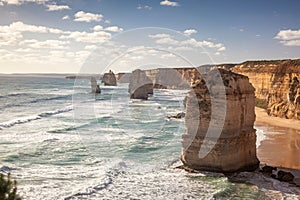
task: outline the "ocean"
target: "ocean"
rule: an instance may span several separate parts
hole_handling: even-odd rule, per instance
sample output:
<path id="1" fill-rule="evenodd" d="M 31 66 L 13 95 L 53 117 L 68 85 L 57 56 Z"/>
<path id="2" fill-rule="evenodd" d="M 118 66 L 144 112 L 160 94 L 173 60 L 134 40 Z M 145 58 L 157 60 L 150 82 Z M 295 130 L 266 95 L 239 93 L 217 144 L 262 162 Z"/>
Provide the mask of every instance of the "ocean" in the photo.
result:
<path id="1" fill-rule="evenodd" d="M 91 94 L 90 81 L 81 79 L 75 81 L 58 76 L 0 75 L 0 169 L 2 173 L 11 173 L 13 178 L 18 181 L 18 192 L 25 199 L 126 199 L 263 199 L 266 190 L 250 184 L 230 182 L 224 175 L 212 173 L 196 174 L 186 172 L 175 168 L 180 165 L 181 143 L 181 135 L 185 132 L 184 119 L 171 119 L 167 117 L 184 111 L 183 100 L 188 90 L 155 90 L 153 95 L 147 101 L 129 100 L 128 84 L 120 84 L 115 87 L 101 85 L 102 93 L 97 95 Z M 257 128 L 258 140 L 264 140 L 263 128 Z"/>

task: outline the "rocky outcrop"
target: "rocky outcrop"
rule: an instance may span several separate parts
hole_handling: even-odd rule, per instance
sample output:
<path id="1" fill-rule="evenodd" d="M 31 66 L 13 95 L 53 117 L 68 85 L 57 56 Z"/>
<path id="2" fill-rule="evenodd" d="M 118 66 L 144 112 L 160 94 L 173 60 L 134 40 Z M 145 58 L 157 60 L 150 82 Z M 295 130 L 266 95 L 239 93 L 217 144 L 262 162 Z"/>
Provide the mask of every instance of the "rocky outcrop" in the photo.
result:
<path id="1" fill-rule="evenodd" d="M 153 94 L 153 86 L 152 82 L 146 75 L 144 71 L 137 69 L 132 72 L 130 79 L 129 88 L 130 98 L 133 99 L 142 99 L 147 100 L 149 95 L 149 94 Z"/>
<path id="2" fill-rule="evenodd" d="M 185 117 L 185 113 L 183 112 L 181 112 L 175 115 L 169 116 L 168 117 L 169 119 L 172 118 L 176 119 L 180 119 Z"/>
<path id="3" fill-rule="evenodd" d="M 277 61 L 250 61 L 242 63 L 237 65 L 231 69 L 234 72 L 242 74 L 249 77 L 250 81 L 256 90 L 255 94 L 258 102 L 264 102 L 266 108 L 269 115 L 279 117 L 293 119 L 300 119 L 300 83 L 299 85 L 300 77 L 300 60 L 279 60 Z"/>
<path id="4" fill-rule="evenodd" d="M 98 85 L 95 77 L 91 77 L 91 83 L 92 93 L 98 94 L 101 93 L 101 89 L 100 89 L 99 85 Z"/>
<path id="5" fill-rule="evenodd" d="M 102 83 L 103 82 L 105 86 L 116 86 L 117 84 L 117 80 L 115 74 L 110 70 L 109 72 L 104 74 L 102 79 Z"/>
<path id="6" fill-rule="evenodd" d="M 193 169 L 220 172 L 231 172 L 249 170 L 254 170 L 259 166 L 259 161 L 256 156 L 256 134 L 253 126 L 255 119 L 254 106 L 255 102 L 254 89 L 246 76 L 241 75 L 222 69 L 216 69 L 202 76 L 192 84 L 193 86 L 186 99 L 186 113 L 185 118 L 186 132 L 182 137 L 183 150 L 181 159 L 185 166 Z M 203 156 L 200 151 L 205 150 L 208 154 Z M 221 116 L 222 114 L 221 110 L 224 110 L 225 116 Z M 222 83 L 218 82 L 218 78 Z"/>

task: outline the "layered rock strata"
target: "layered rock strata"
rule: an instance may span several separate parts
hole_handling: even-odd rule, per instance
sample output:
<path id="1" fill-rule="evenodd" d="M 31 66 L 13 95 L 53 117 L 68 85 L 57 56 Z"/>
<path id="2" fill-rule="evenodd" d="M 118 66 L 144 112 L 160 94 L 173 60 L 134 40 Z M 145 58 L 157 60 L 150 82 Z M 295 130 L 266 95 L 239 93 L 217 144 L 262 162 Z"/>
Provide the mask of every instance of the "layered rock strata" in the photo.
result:
<path id="1" fill-rule="evenodd" d="M 130 77 L 129 89 L 128 90 L 131 99 L 140 99 L 147 100 L 149 95 L 149 94 L 153 94 L 153 86 L 152 82 L 146 75 L 144 71 L 138 69 L 133 71 Z"/>
<path id="2" fill-rule="evenodd" d="M 193 169 L 220 172 L 232 172 L 250 170 L 255 170 L 259 164 L 256 154 L 256 131 L 253 127 L 255 119 L 254 107 L 255 101 L 254 89 L 246 76 L 241 75 L 222 69 L 216 69 L 204 75 L 193 83 L 193 86 L 186 99 L 186 113 L 185 118 L 186 132 L 182 137 L 183 150 L 181 159 L 185 166 Z M 208 153 L 203 156 L 200 151 Z M 218 79 L 222 81 L 222 85 L 217 81 Z M 210 135 L 207 135 L 209 129 Z M 214 101 L 214 106 L 211 105 Z M 223 114 L 221 110 L 224 110 Z"/>
<path id="3" fill-rule="evenodd" d="M 265 107 L 269 115 L 279 117 L 293 119 L 300 119 L 300 83 L 299 85 L 300 77 L 300 60 L 280 60 L 278 61 L 250 61 L 242 63 L 237 65 L 231 69 L 234 72 L 242 74 L 249 77 L 250 82 L 252 83 L 256 90 L 255 94 L 258 101 L 265 102 Z"/>

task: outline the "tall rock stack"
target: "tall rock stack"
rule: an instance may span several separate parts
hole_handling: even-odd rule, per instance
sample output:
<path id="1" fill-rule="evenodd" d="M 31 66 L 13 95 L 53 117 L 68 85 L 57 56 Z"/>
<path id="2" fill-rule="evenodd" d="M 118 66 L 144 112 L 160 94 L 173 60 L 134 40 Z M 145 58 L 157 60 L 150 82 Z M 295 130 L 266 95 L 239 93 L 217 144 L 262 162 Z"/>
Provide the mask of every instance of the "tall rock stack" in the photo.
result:
<path id="1" fill-rule="evenodd" d="M 115 74 L 110 70 L 109 72 L 104 74 L 102 79 L 102 83 L 103 82 L 105 86 L 117 86 L 117 80 Z"/>
<path id="2" fill-rule="evenodd" d="M 218 172 L 230 172 L 254 170 L 258 167 L 259 163 L 256 154 L 256 131 L 253 127 L 255 119 L 254 107 L 255 101 L 254 89 L 246 76 L 241 75 L 222 69 L 216 69 L 204 75 L 193 83 L 192 89 L 189 93 L 186 100 L 186 114 L 185 118 L 186 132 L 182 137 L 183 150 L 181 159 L 185 166 L 193 169 Z M 200 149 L 208 152 L 205 157 L 200 155 Z M 223 83 L 224 87 L 217 83 L 218 76 Z M 217 102 L 216 106 L 212 107 L 212 101 Z M 222 120 L 222 108 L 224 111 L 223 122 Z M 208 130 L 213 131 L 207 135 Z M 223 99 L 219 97 L 222 95 L 223 90 Z"/>
<path id="3" fill-rule="evenodd" d="M 138 69 L 133 71 L 130 77 L 130 80 L 128 92 L 130 93 L 130 98 L 133 99 L 142 99 L 147 100 L 149 95 L 149 94 L 153 94 L 153 84 L 151 80 L 147 77 L 144 71 Z"/>

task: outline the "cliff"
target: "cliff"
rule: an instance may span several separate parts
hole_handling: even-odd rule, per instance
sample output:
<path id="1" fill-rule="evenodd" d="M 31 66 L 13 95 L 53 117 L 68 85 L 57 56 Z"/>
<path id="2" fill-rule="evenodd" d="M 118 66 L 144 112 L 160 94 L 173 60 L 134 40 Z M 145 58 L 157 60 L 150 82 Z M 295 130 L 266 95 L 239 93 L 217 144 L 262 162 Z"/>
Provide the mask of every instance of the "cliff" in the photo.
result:
<path id="1" fill-rule="evenodd" d="M 130 79 L 131 73 L 117 73 L 116 76 L 117 81 L 120 83 L 129 83 L 130 81 Z"/>
<path id="2" fill-rule="evenodd" d="M 300 83 L 299 85 L 300 77 L 300 60 L 278 60 L 276 61 L 248 61 L 237 65 L 232 68 L 231 67 L 231 71 L 248 76 L 250 81 L 255 88 L 256 89 L 255 93 L 257 100 L 260 104 L 265 104 L 264 107 L 266 108 L 269 115 L 274 116 L 285 118 L 296 119 L 300 120 Z"/>
<path id="3" fill-rule="evenodd" d="M 185 119 L 186 131 L 182 138 L 183 151 L 181 159 L 185 166 L 193 169 L 220 172 L 231 172 L 249 170 L 255 170 L 258 166 L 259 162 L 256 156 L 256 134 L 253 126 L 255 119 L 254 106 L 255 102 L 254 89 L 246 76 L 241 75 L 222 69 L 215 69 L 204 75 L 193 83 L 192 89 L 187 96 L 186 103 L 186 114 Z M 200 151 L 208 152 L 202 156 Z M 222 82 L 217 82 L 219 78 Z"/>

